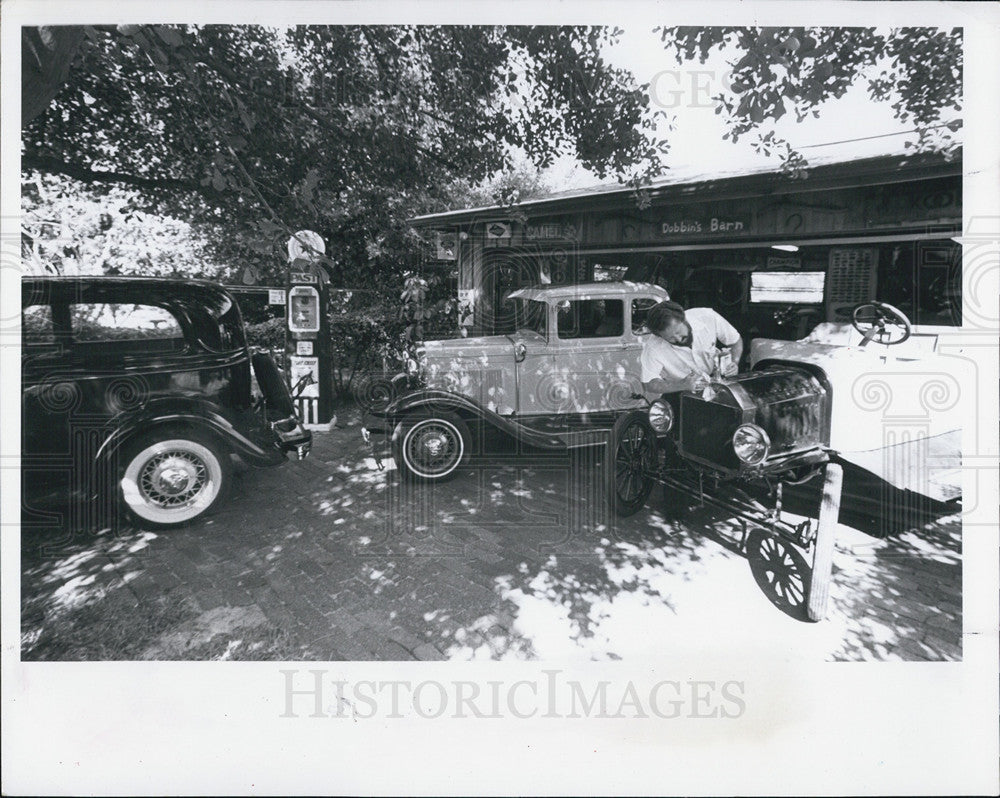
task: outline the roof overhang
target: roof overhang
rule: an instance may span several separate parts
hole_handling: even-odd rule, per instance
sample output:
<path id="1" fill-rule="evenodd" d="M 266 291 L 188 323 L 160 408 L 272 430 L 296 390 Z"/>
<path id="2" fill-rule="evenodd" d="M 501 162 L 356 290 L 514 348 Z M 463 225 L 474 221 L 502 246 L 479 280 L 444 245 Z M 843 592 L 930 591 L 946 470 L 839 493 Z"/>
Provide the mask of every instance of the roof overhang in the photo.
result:
<path id="1" fill-rule="evenodd" d="M 695 177 L 686 181 L 673 178 L 660 179 L 644 189 L 653 204 L 730 199 L 795 192 L 805 192 L 898 183 L 945 177 L 962 176 L 962 157 L 949 160 L 939 154 L 927 153 L 910 156 L 886 156 L 823 164 L 810 168 L 806 177 L 796 177 L 780 170 L 752 171 L 744 174 Z M 508 206 L 488 206 L 421 215 L 408 220 L 415 226 L 429 228 L 509 219 L 520 214 L 532 216 L 551 215 L 598 210 L 631 210 L 635 208 L 634 190 L 628 186 L 605 184 Z"/>

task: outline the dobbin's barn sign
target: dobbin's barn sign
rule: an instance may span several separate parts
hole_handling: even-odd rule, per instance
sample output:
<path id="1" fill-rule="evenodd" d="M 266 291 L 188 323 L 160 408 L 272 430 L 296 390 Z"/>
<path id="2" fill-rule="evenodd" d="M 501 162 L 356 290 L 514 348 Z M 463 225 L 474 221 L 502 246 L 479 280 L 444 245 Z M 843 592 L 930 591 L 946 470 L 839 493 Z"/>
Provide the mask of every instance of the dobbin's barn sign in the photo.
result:
<path id="1" fill-rule="evenodd" d="M 661 230 L 661 235 L 696 234 L 708 233 L 713 234 L 727 234 L 747 232 L 750 225 L 744 220 L 740 220 L 712 217 L 707 220 L 697 220 L 685 219 L 674 221 L 662 221 Z"/>

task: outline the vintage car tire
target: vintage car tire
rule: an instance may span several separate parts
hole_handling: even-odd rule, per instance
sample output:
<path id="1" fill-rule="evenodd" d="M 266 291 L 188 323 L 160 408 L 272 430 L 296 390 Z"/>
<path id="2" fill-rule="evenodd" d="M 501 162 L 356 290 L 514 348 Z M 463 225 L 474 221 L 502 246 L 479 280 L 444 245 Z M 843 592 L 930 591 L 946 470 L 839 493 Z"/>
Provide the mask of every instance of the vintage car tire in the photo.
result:
<path id="1" fill-rule="evenodd" d="M 392 454 L 401 475 L 408 480 L 423 482 L 443 482 L 453 478 L 464 462 L 468 461 L 472 448 L 472 437 L 468 426 L 465 421 L 453 413 L 443 412 L 407 418 L 397 424 L 392 437 Z"/>
<path id="2" fill-rule="evenodd" d="M 843 477 L 843 467 L 837 463 L 828 463 L 825 469 L 825 476 L 813 556 L 812 571 L 807 602 L 807 613 L 810 620 L 819 621 L 826 618 L 832 572 L 832 559 L 840 508 Z"/>
<path id="3" fill-rule="evenodd" d="M 643 507 L 654 485 L 654 481 L 647 472 L 655 469 L 658 454 L 656 434 L 649 422 L 646 411 L 632 411 L 619 417 L 612 428 L 608 444 L 608 461 L 605 468 L 605 485 L 606 499 L 612 514 L 622 517 L 633 515 Z"/>
<path id="4" fill-rule="evenodd" d="M 120 461 L 123 465 L 117 484 L 119 504 L 141 527 L 169 528 L 189 523 L 207 513 L 223 501 L 231 485 L 232 466 L 228 451 L 209 435 L 171 429 L 143 436 L 127 446 Z M 177 484 L 170 485 L 168 480 L 175 480 Z"/>

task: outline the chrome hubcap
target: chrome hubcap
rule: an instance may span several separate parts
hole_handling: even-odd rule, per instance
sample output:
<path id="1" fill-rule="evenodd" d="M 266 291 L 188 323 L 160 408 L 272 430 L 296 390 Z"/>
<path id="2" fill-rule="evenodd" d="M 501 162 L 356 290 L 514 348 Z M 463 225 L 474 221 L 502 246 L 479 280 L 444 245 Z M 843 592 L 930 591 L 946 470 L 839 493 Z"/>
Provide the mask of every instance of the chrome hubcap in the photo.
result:
<path id="1" fill-rule="evenodd" d="M 146 499 L 160 507 L 174 507 L 187 502 L 194 498 L 207 484 L 208 477 L 205 465 L 200 459 L 188 452 L 166 452 L 153 457 L 144 467 L 140 476 L 139 487 Z"/>
<path id="2" fill-rule="evenodd" d="M 443 433 L 435 431 L 426 434 L 421 441 L 421 448 L 425 456 L 430 459 L 434 459 L 438 457 L 445 451 L 448 446 L 448 439 Z"/>
<path id="3" fill-rule="evenodd" d="M 459 433 L 447 421 L 429 420 L 419 424 L 408 433 L 403 443 L 403 455 L 409 466 L 417 473 L 425 477 L 439 477 L 450 473 L 460 462 L 465 450 Z"/>

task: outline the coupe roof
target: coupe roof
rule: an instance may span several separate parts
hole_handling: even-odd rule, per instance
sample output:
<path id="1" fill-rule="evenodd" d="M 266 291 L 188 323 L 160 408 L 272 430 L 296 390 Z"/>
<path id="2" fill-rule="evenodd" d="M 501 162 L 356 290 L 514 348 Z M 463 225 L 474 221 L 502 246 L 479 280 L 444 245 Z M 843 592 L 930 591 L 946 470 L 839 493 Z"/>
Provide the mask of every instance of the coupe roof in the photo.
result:
<path id="1" fill-rule="evenodd" d="M 547 302 L 554 300 L 592 298 L 590 299 L 645 296 L 662 300 L 670 299 L 668 293 L 664 288 L 653 284 L 627 281 L 616 281 L 614 282 L 596 282 L 566 285 L 539 285 L 517 289 L 509 294 L 509 298 L 520 298 Z"/>

